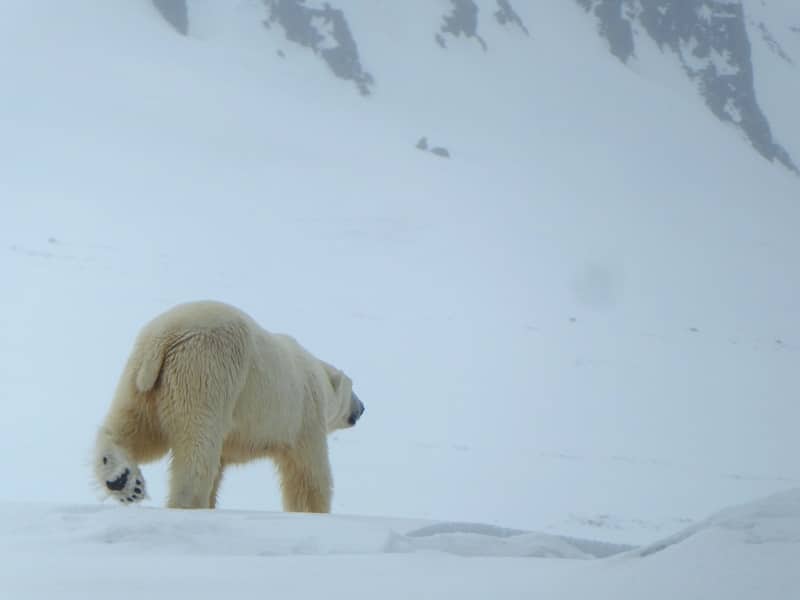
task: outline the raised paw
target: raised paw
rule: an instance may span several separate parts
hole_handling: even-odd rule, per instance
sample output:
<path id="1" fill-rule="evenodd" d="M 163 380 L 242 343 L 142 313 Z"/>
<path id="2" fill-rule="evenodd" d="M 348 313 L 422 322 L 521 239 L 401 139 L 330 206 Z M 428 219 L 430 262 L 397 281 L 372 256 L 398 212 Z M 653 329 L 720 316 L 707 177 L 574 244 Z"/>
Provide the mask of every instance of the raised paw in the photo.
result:
<path id="1" fill-rule="evenodd" d="M 98 465 L 98 470 L 105 487 L 105 491 L 112 497 L 125 504 L 138 502 L 146 498 L 145 483 L 139 468 L 125 460 L 121 456 L 109 453 L 102 456 Z"/>
<path id="2" fill-rule="evenodd" d="M 123 504 L 139 502 L 146 497 L 145 490 L 145 485 L 140 473 L 137 475 L 132 475 L 130 468 L 126 468 L 119 476 L 112 480 L 106 480 L 106 486 L 110 495 L 118 500 Z"/>

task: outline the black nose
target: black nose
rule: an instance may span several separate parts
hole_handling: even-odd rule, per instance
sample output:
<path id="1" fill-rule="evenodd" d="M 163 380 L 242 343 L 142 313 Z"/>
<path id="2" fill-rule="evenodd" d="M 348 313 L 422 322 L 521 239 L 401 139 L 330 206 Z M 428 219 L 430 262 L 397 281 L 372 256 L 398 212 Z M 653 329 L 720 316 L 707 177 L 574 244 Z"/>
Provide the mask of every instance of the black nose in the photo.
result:
<path id="1" fill-rule="evenodd" d="M 359 407 L 349 415 L 347 423 L 351 426 L 355 425 L 360 418 L 363 414 L 365 410 L 363 403 L 359 402 Z"/>

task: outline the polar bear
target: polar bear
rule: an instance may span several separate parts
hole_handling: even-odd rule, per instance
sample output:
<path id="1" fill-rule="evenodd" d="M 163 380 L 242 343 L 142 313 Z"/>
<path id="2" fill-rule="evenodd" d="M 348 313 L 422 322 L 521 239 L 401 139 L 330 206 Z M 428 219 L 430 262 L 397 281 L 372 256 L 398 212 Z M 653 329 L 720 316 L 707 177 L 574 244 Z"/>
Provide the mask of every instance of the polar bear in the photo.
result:
<path id="1" fill-rule="evenodd" d="M 326 437 L 329 432 L 355 425 L 365 408 L 352 389 L 352 380 L 340 370 L 314 357 L 291 337 L 266 331 L 245 313 L 232 306 L 218 302 L 204 301 L 178 305 L 152 320 L 140 331 L 122 374 L 109 411 L 96 439 L 94 470 L 99 484 L 109 495 L 126 504 L 141 501 L 147 492 L 139 464 L 156 460 L 171 452 L 168 507 L 180 508 L 214 508 L 225 467 L 268 456 L 276 463 L 280 478 L 284 510 L 295 512 L 331 512 L 332 480 Z"/>

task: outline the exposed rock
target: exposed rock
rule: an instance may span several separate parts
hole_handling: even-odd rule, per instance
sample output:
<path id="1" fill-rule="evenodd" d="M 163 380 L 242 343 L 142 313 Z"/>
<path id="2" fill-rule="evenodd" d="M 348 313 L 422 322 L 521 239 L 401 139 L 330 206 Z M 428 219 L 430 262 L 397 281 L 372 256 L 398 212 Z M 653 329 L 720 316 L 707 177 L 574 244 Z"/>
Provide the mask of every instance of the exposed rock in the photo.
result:
<path id="1" fill-rule="evenodd" d="M 422 151 L 429 152 L 437 156 L 444 158 L 450 158 L 450 154 L 449 150 L 443 147 L 439 146 L 430 147 L 428 141 L 427 137 L 423 136 L 417 141 L 416 148 Z"/>
<path id="2" fill-rule="evenodd" d="M 796 173 L 800 171 L 789 154 L 773 137 L 769 123 L 758 103 L 755 92 L 750 42 L 741 3 L 736 0 L 575 0 L 597 18 L 601 35 L 607 39 L 612 53 L 623 62 L 627 62 L 636 52 L 634 31 L 642 31 L 655 41 L 662 50 L 667 48 L 677 55 L 687 76 L 696 83 L 709 108 L 717 118 L 738 127 L 747 137 L 758 152 L 770 161 L 777 161 Z"/>
<path id="3" fill-rule="evenodd" d="M 443 17 L 443 23 L 440 28 L 440 32 L 436 35 L 435 39 L 440 46 L 446 47 L 446 42 L 443 34 L 448 34 L 454 37 L 458 37 L 462 35 L 468 38 L 474 38 L 479 42 L 484 50 L 488 50 L 485 41 L 477 34 L 478 26 L 478 7 L 473 0 L 450 0 L 453 6 L 452 11 Z"/>
<path id="4" fill-rule="evenodd" d="M 497 0 L 498 8 L 494 14 L 497 22 L 503 25 L 514 24 L 527 35 L 530 35 L 527 28 L 519 16 L 512 7 L 509 0 Z"/>
<path id="5" fill-rule="evenodd" d="M 182 35 L 187 35 L 189 30 L 188 15 L 186 0 L 152 0 L 154 6 L 161 14 L 164 18 L 176 31 Z"/>
<path id="6" fill-rule="evenodd" d="M 265 25 L 277 24 L 284 29 L 287 40 L 308 48 L 323 58 L 331 70 L 337 77 L 354 82 L 362 95 L 369 95 L 375 79 L 362 67 L 357 45 L 344 14 L 341 10 L 334 8 L 326 1 L 320 9 L 306 6 L 306 0 L 265 0 L 270 13 Z"/>
<path id="7" fill-rule="evenodd" d="M 789 64 L 794 64 L 794 60 L 790 57 L 770 32 L 764 23 L 759 23 L 758 27 L 764 41 L 771 51 Z"/>

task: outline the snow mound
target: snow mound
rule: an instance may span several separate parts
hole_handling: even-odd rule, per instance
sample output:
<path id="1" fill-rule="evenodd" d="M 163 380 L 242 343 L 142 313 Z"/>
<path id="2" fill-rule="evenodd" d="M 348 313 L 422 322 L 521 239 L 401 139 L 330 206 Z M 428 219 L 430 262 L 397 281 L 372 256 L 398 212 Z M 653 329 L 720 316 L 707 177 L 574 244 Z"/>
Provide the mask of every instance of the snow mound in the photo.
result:
<path id="1" fill-rule="evenodd" d="M 800 487 L 770 496 L 764 499 L 723 510 L 706 519 L 662 540 L 635 550 L 633 554 L 643 558 L 666 550 L 686 542 L 692 538 L 731 537 L 748 544 L 786 543 L 791 544 L 800 544 Z"/>
<path id="2" fill-rule="evenodd" d="M 180 511 L 135 507 L 0 504 L 0 579 L 3 583 L 3 596 L 17 600 L 46 598 L 79 599 L 107 598 L 111 589 L 116 600 L 190 597 L 196 600 L 216 599 L 234 593 L 237 599 L 263 598 L 267 584 L 271 595 L 302 598 L 324 596 L 332 598 L 402 600 L 410 597 L 475 599 L 494 598 L 559 598 L 566 600 L 601 598 L 662 600 L 720 598 L 728 600 L 795 600 L 800 597 L 800 579 L 795 575 L 800 546 L 800 488 L 717 513 L 701 523 L 661 542 L 619 554 L 620 547 L 481 524 L 335 515 L 313 515 L 234 511 Z"/>
<path id="3" fill-rule="evenodd" d="M 130 555 L 271 556 L 314 555 L 370 555 L 412 553 L 435 553 L 474 557 L 516 557 L 578 559 L 596 559 L 619 555 L 642 558 L 669 551 L 680 552 L 680 547 L 689 544 L 800 544 L 800 491 L 800 487 L 758 501 L 726 509 L 674 535 L 638 548 L 591 540 L 504 528 L 485 524 L 335 515 L 318 515 L 247 511 L 178 511 L 154 508 L 98 506 L 0 505 L 0 552 L 35 553 L 46 547 L 49 553 Z"/>
<path id="4" fill-rule="evenodd" d="M 473 523 L 459 523 L 454 522 L 433 524 L 410 532 L 403 536 L 397 534 L 391 537 L 387 550 L 397 552 L 403 552 L 424 550 L 437 551 L 463 556 L 502 556 L 587 559 L 605 557 L 632 549 L 627 546 L 577 538 L 551 535 Z"/>
<path id="5" fill-rule="evenodd" d="M 47 547 L 54 553 L 115 554 L 249 556 L 336 555 L 432 552 L 464 556 L 504 557 L 595 558 L 631 548 L 596 542 L 500 528 L 488 525 L 455 523 L 427 523 L 411 520 L 380 518 L 239 511 L 180 511 L 150 508 L 98 506 L 37 506 L 5 505 L 0 511 L 0 550 L 31 551 Z"/>

